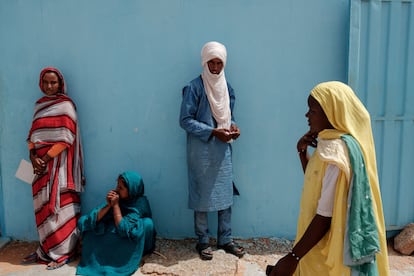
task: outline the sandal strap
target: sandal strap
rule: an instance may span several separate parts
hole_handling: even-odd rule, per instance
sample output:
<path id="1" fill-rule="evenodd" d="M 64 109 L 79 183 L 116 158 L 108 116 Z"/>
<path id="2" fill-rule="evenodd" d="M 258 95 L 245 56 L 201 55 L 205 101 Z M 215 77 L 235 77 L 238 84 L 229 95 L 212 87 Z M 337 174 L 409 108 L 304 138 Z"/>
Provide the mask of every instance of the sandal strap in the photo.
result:
<path id="1" fill-rule="evenodd" d="M 211 260 L 213 257 L 213 251 L 209 244 L 205 243 L 199 243 L 196 245 L 196 249 L 200 256 L 203 260 Z"/>
<path id="2" fill-rule="evenodd" d="M 59 268 L 66 264 L 67 264 L 69 259 L 67 259 L 65 260 L 60 262 L 56 262 L 54 261 L 48 264 L 47 266 L 47 270 L 54 270 Z"/>
<path id="3" fill-rule="evenodd" d="M 224 250 L 228 253 L 230 253 L 239 257 L 244 255 L 245 254 L 244 249 L 243 247 L 239 245 L 232 241 L 233 242 L 226 243 L 228 244 L 218 246 L 219 249 L 223 249 Z"/>

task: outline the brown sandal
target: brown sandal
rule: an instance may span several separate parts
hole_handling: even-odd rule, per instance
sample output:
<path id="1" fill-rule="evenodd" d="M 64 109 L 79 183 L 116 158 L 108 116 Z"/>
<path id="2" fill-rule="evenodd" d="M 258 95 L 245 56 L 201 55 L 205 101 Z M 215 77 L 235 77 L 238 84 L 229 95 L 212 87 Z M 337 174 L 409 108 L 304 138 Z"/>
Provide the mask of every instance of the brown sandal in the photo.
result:
<path id="1" fill-rule="evenodd" d="M 240 258 L 244 256 L 245 252 L 243 247 L 240 246 L 233 241 L 223 245 L 218 245 L 218 249 L 222 249 L 226 252 L 234 255 Z"/>
<path id="2" fill-rule="evenodd" d="M 199 254 L 201 259 L 204 260 L 212 260 L 213 256 L 212 249 L 209 245 L 210 244 L 204 243 L 197 243 L 196 248 L 196 249 Z"/>

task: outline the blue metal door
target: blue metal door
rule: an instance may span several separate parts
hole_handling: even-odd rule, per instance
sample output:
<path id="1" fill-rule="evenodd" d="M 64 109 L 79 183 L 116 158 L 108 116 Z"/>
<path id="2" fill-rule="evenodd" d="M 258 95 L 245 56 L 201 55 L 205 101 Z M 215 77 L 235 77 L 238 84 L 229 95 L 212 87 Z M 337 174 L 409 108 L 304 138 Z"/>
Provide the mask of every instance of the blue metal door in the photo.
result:
<path id="1" fill-rule="evenodd" d="M 355 90 L 370 112 L 376 146 L 377 162 L 387 230 L 399 230 L 409 223 L 414 221 L 414 182 L 413 178 L 414 166 L 414 26 L 414 6 L 412 0 L 351 0 L 349 58 L 348 82 Z"/>

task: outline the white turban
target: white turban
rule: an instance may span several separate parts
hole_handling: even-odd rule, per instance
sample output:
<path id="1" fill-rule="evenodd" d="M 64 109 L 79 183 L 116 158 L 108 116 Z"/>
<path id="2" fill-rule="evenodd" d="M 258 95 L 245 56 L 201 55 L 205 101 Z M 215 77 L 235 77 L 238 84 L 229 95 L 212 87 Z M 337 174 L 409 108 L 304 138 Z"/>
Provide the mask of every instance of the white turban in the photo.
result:
<path id="1" fill-rule="evenodd" d="M 225 67 L 227 58 L 227 53 L 226 49 L 224 45 L 218 42 L 213 41 L 205 44 L 202 49 L 201 53 L 202 59 L 202 66 L 204 67 L 205 64 L 210 60 L 215 58 L 219 58 L 223 63 L 223 67 Z"/>
<path id="2" fill-rule="evenodd" d="M 227 52 L 225 46 L 217 42 L 213 41 L 205 44 L 201 52 L 203 70 L 202 74 L 202 78 L 205 90 L 213 116 L 217 123 L 217 128 L 222 128 L 229 129 L 231 124 L 230 102 L 228 89 L 224 71 L 227 58 Z M 212 74 L 209 69 L 207 62 L 215 58 L 220 59 L 223 63 L 223 68 L 219 74 Z"/>

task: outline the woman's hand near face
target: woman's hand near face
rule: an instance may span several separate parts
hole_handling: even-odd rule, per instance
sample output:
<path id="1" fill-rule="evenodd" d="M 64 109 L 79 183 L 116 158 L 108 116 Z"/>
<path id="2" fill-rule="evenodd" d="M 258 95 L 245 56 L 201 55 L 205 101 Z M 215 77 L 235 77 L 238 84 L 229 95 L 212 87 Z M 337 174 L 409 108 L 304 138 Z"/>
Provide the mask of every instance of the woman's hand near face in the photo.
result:
<path id="1" fill-rule="evenodd" d="M 107 201 L 108 205 L 112 207 L 119 204 L 119 196 L 117 192 L 113 190 L 110 190 L 107 195 Z"/>
<path id="2" fill-rule="evenodd" d="M 108 212 L 112 207 L 111 203 L 114 201 L 110 200 L 114 197 L 113 196 L 112 190 L 108 192 L 106 196 L 106 206 L 102 207 L 99 211 L 97 216 L 97 220 L 95 221 L 99 222 Z"/>
<path id="3" fill-rule="evenodd" d="M 111 197 L 112 199 L 111 195 L 111 191 L 109 191 L 106 196 L 106 201 L 108 206 L 111 207 Z"/>
<path id="4" fill-rule="evenodd" d="M 299 140 L 297 143 L 297 151 L 300 152 L 306 152 L 308 146 L 315 147 L 317 146 L 317 142 L 316 137 L 318 136 L 314 134 L 309 131 L 303 135 Z"/>
<path id="5" fill-rule="evenodd" d="M 316 137 L 318 136 L 314 134 L 309 131 L 303 135 L 299 140 L 297 143 L 297 149 L 303 170 L 305 172 L 307 166 L 308 160 L 307 148 L 308 146 L 315 147 L 317 146 L 317 142 Z"/>

